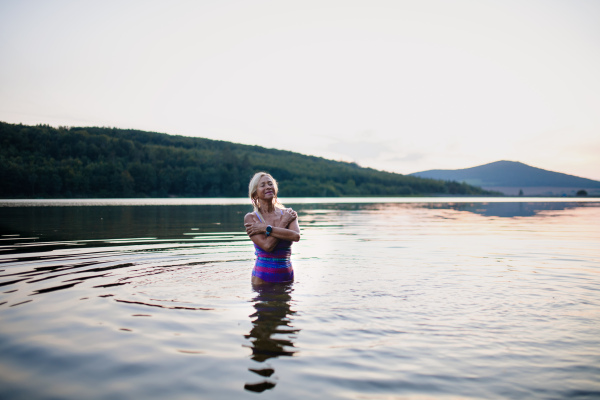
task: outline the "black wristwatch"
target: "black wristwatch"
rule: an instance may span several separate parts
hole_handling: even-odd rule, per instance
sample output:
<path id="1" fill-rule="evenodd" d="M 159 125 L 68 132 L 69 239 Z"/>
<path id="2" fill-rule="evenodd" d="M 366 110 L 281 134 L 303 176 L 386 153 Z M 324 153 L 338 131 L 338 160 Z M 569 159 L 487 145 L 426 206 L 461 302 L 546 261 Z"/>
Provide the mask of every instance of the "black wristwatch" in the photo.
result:
<path id="1" fill-rule="evenodd" d="M 269 224 L 266 228 L 266 234 L 267 238 L 271 233 L 272 231 L 272 226 L 270 225 Z"/>

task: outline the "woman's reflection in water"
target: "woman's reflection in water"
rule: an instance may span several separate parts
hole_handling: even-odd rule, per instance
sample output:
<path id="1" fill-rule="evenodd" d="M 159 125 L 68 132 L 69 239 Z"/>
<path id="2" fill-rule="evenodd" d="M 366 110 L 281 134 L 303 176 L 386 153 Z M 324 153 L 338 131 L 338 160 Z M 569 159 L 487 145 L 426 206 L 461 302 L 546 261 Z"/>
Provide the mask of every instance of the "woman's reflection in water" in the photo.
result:
<path id="1" fill-rule="evenodd" d="M 300 330 L 294 328 L 291 324 L 292 320 L 291 316 L 297 313 L 290 308 L 291 302 L 292 283 L 276 283 L 264 285 L 257 285 L 253 286 L 256 295 L 253 299 L 255 311 L 251 316 L 253 326 L 249 334 L 244 336 L 251 341 L 252 358 L 257 364 L 255 368 L 249 368 L 250 371 L 263 377 L 259 382 L 245 384 L 244 389 L 259 393 L 272 388 L 276 385 L 273 378 L 274 370 L 268 363 L 262 364 L 270 359 L 282 356 L 291 356 L 295 353 L 293 341 Z"/>

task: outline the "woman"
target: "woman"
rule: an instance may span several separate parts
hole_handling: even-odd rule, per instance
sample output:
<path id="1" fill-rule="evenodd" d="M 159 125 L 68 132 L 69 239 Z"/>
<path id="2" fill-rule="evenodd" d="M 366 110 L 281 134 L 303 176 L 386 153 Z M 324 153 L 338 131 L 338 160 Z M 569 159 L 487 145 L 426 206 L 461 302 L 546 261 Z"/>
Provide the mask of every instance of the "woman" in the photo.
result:
<path id="1" fill-rule="evenodd" d="M 293 271 L 290 259 L 292 242 L 297 242 L 300 238 L 300 230 L 297 220 L 297 213 L 290 208 L 286 209 L 277 199 L 278 190 L 276 181 L 269 173 L 259 172 L 254 175 L 249 184 L 249 195 L 254 207 L 254 212 L 246 214 L 244 221 L 247 233 L 254 243 L 257 258 L 252 274 L 252 284 L 258 285 L 270 282 L 288 282 L 293 280 Z"/>

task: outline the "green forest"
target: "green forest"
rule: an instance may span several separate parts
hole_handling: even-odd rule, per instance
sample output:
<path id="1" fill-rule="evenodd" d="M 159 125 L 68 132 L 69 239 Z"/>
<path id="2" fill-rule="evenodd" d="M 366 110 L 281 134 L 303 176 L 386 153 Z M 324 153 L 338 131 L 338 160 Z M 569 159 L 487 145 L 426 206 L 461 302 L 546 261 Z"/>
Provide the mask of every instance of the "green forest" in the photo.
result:
<path id="1" fill-rule="evenodd" d="M 492 193 L 461 183 L 419 178 L 361 167 L 353 163 L 339 162 L 292 152 L 214 140 L 124 129 L 91 127 L 53 127 L 46 125 L 30 126 L 0 122 L 0 198 L 85 198 L 108 197 L 118 198 L 137 197 L 247 197 L 247 185 L 252 175 L 259 170 L 269 172 L 278 180 L 280 195 L 287 197 L 355 196 L 461 195 L 479 195 Z"/>

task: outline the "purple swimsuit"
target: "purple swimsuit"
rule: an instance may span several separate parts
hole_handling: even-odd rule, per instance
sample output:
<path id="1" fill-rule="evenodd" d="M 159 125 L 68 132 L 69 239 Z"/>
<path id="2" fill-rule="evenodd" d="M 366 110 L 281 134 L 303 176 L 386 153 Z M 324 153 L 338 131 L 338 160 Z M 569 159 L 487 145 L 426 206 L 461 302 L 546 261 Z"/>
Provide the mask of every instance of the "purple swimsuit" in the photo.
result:
<path id="1" fill-rule="evenodd" d="M 280 240 L 272 252 L 267 252 L 255 244 L 254 245 L 257 258 L 251 276 L 255 276 L 267 282 L 288 282 L 293 280 L 294 275 L 290 258 L 292 241 Z M 255 213 L 261 222 L 264 222 L 258 213 Z"/>

